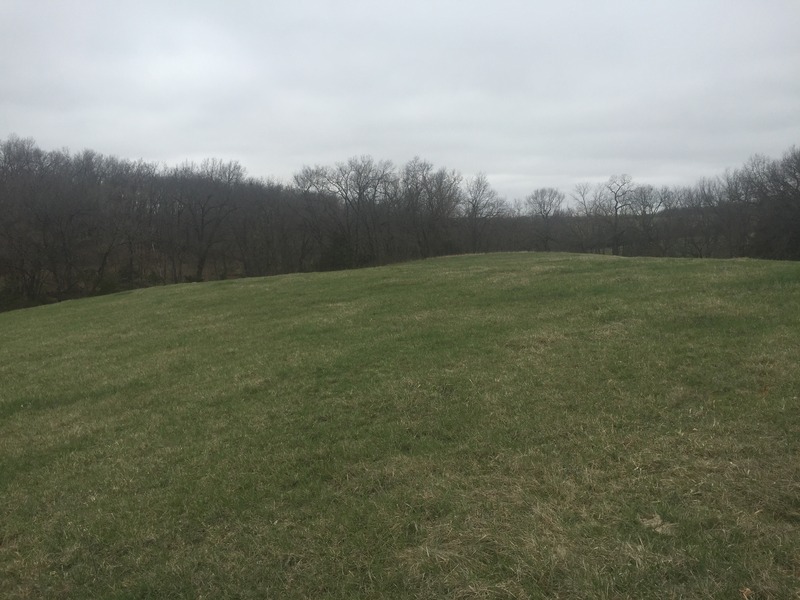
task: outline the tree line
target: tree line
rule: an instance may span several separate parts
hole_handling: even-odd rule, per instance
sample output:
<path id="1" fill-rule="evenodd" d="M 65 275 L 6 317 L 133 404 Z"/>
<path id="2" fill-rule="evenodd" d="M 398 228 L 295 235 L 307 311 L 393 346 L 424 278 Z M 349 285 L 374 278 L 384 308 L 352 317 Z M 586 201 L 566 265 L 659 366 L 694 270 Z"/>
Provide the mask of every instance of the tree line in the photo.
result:
<path id="1" fill-rule="evenodd" d="M 213 159 L 171 167 L 91 152 L 43 151 L 33 140 L 14 137 L 0 141 L 0 309 L 168 283 L 362 267 L 447 254 L 498 251 L 567 251 L 649 256 L 748 257 L 800 260 L 800 151 L 792 147 L 780 160 L 757 156 L 738 169 L 683 187 L 657 187 L 636 183 L 629 175 L 615 175 L 600 184 L 577 184 L 568 197 L 556 188 L 535 189 L 526 198 L 509 202 L 500 198 L 483 173 L 465 179 L 460 172 L 416 158 L 401 166 L 362 155 L 331 166 L 304 167 L 288 185 L 248 176 L 238 162 Z"/>

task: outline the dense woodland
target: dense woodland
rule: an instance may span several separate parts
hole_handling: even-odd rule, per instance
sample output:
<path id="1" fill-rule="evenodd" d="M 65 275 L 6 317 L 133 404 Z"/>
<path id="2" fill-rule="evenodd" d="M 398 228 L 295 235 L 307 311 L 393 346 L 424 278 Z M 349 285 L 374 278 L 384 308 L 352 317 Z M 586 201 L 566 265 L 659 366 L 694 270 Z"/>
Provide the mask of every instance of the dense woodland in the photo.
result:
<path id="1" fill-rule="evenodd" d="M 401 167 L 363 155 L 332 166 L 304 167 L 289 185 L 248 177 L 240 164 L 213 159 L 172 167 L 105 156 L 89 150 L 74 154 L 66 150 L 44 151 L 33 140 L 13 137 L 0 142 L 0 310 L 165 283 L 361 267 L 446 254 L 497 251 L 571 251 L 643 256 L 800 258 L 800 150 L 792 147 L 780 160 L 756 156 L 740 168 L 687 187 L 656 187 L 639 184 L 628 175 L 616 175 L 599 184 L 578 184 L 569 195 L 552 188 L 534 189 L 526 198 L 510 203 L 498 197 L 483 174 L 470 178 L 417 158 Z"/>

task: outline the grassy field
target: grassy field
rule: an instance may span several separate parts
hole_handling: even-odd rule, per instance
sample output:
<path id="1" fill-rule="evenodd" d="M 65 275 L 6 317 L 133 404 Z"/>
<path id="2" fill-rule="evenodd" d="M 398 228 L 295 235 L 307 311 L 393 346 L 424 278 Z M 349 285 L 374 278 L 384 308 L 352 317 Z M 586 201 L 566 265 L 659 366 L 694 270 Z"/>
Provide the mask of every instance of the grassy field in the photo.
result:
<path id="1" fill-rule="evenodd" d="M 641 259 L 549 254 L 508 254 L 446 258 L 375 269 L 163 287 L 0 314 L 0 598 L 729 598 L 800 598 L 800 263 Z"/>

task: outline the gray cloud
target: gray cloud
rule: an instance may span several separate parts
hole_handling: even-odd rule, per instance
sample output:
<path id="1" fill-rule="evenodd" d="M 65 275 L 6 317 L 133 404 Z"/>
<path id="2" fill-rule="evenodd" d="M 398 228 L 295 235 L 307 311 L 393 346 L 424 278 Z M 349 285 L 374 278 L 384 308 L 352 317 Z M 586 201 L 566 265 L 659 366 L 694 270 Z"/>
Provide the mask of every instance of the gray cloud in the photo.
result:
<path id="1" fill-rule="evenodd" d="M 542 184 L 568 189 L 578 181 L 604 179 L 613 173 L 628 172 L 640 181 L 681 184 L 737 166 L 755 152 L 776 156 L 800 139 L 800 41 L 794 30 L 800 19 L 800 5 L 795 0 L 657 1 L 475 2 L 471 1 L 343 2 L 134 2 L 6 0 L 0 7 L 0 138 L 12 133 L 33 138 L 44 147 L 90 148 L 119 156 L 171 162 L 214 156 L 240 160 L 252 175 L 288 178 L 305 164 L 332 163 L 362 152 L 401 163 L 416 155 L 468 174 L 484 170 L 502 195 L 519 198 Z"/>

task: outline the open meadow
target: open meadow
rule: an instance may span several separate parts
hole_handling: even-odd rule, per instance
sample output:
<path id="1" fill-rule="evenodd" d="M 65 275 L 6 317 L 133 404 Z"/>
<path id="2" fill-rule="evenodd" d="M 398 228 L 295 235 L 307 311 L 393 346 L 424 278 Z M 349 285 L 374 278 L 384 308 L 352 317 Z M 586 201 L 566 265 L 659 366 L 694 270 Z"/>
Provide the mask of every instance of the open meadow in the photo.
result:
<path id="1" fill-rule="evenodd" d="M 0 314 L 0 598 L 743 598 L 800 598 L 800 263 L 741 260 L 686 260 L 555 254 L 500 254 L 451 257 L 371 269 L 159 287 Z"/>

